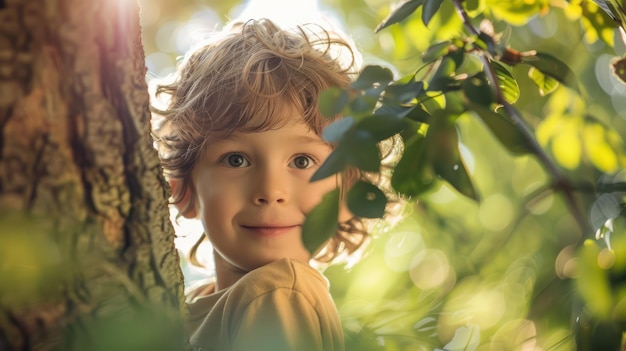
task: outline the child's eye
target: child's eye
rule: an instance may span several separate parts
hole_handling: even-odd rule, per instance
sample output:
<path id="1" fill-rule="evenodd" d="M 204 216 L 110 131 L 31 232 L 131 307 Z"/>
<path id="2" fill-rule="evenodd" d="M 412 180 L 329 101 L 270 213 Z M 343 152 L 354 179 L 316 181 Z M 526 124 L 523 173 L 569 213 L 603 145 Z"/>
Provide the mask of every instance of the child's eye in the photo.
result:
<path id="1" fill-rule="evenodd" d="M 301 155 L 297 156 L 291 161 L 290 166 L 293 167 L 300 169 L 306 169 L 312 167 L 315 163 L 315 162 L 312 157 L 305 155 Z"/>
<path id="2" fill-rule="evenodd" d="M 227 155 L 222 158 L 221 162 L 225 163 L 229 166 L 234 168 L 238 168 L 247 167 L 250 165 L 249 161 L 242 155 L 237 153 L 233 153 Z"/>

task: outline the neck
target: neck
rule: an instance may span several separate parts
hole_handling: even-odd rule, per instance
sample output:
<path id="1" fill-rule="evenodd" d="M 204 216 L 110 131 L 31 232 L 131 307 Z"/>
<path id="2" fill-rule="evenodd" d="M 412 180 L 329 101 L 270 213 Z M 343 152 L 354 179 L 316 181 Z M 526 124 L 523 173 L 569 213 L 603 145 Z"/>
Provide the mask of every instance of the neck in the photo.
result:
<path id="1" fill-rule="evenodd" d="M 219 253 L 214 250 L 213 255 L 214 255 L 215 267 L 216 280 L 215 291 L 225 289 L 231 286 L 235 283 L 248 272 L 241 269 L 235 266 L 223 258 Z"/>

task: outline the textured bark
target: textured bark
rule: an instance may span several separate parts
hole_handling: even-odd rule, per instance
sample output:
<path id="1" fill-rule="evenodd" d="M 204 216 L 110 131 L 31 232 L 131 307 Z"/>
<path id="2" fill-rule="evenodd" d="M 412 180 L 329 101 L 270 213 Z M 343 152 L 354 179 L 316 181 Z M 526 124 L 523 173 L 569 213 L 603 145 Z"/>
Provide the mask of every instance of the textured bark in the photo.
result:
<path id="1" fill-rule="evenodd" d="M 178 314 L 182 312 L 182 280 L 177 253 L 173 246 L 174 232 L 168 219 L 166 187 L 150 137 L 148 101 L 137 4 L 126 0 L 0 0 L 0 245 L 8 252 L 19 249 L 20 241 L 41 248 L 44 239 L 46 252 L 57 252 L 51 266 L 64 269 L 58 275 L 45 274 L 48 280 L 29 290 L 33 295 L 20 299 L 15 292 L 24 291 L 24 287 L 10 286 L 0 277 L 0 350 L 53 349 L 62 342 L 70 349 L 79 347 L 72 344 L 72 337 L 93 321 L 154 303 Z M 0 257 L 0 275 L 21 272 L 16 270 Z M 8 221 L 25 230 L 16 231 Z"/>

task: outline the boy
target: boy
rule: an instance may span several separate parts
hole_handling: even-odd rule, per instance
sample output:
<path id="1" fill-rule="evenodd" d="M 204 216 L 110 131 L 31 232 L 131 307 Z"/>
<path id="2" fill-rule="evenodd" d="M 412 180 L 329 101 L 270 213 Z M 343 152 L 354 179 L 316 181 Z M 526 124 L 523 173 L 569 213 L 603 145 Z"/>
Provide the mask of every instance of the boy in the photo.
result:
<path id="1" fill-rule="evenodd" d="M 313 257 L 304 247 L 301 239 L 302 225 L 307 214 L 321 201 L 323 195 L 342 185 L 342 179 L 331 177 L 315 182 L 308 181 L 332 151 L 332 146 L 321 138 L 322 129 L 333 121 L 322 117 L 317 108 L 318 94 L 330 87 L 348 88 L 356 72 L 354 54 L 347 42 L 318 27 L 301 26 L 291 30 L 281 29 L 268 20 L 256 20 L 236 25 L 198 48 L 181 64 L 174 83 L 158 86 L 156 94 L 170 98 L 165 109 L 155 111 L 159 120 L 154 132 L 163 166 L 172 189 L 173 202 L 184 217 L 200 219 L 214 250 L 216 282 L 189 293 L 191 343 L 195 350 L 343 350 L 343 333 L 337 312 L 329 293 L 326 279 L 309 265 L 309 261 L 329 262 L 340 255 L 350 255 L 368 238 L 362 223 L 344 208 L 340 211 L 340 231 Z M 336 55 L 348 53 L 349 60 L 343 63 Z M 343 186 L 355 180 L 343 179 Z"/>

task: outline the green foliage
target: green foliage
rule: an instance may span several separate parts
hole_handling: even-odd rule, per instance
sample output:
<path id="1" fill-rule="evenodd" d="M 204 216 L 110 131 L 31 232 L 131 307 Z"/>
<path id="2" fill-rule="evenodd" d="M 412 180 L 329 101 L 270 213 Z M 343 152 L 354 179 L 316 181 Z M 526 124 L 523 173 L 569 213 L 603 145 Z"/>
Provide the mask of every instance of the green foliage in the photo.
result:
<path id="1" fill-rule="evenodd" d="M 340 189 L 335 189 L 324 196 L 322 200 L 308 215 L 303 225 L 302 236 L 303 243 L 306 249 L 313 254 L 318 251 L 321 245 L 329 238 L 337 233 L 340 196 Z"/>
<path id="2" fill-rule="evenodd" d="M 588 78 L 570 66 L 575 60 L 566 61 L 546 46 L 514 48 L 510 43 L 519 43 L 516 37 L 507 35 L 515 26 L 528 23 L 533 17 L 563 11 L 567 22 L 578 20 L 584 28 L 601 33 L 595 37 L 610 43 L 604 29 L 616 27 L 602 20 L 606 14 L 593 10 L 587 2 L 573 2 L 558 9 L 548 1 L 505 2 L 499 1 L 426 1 L 403 1 L 376 27 L 375 32 L 391 31 L 404 57 L 411 57 L 407 44 L 411 41 L 422 60 L 413 59 L 413 69 L 405 59 L 400 71 L 409 73 L 394 79 L 389 70 L 379 66 L 366 66 L 352 88 L 361 92 L 347 102 L 337 92 L 322 96 L 321 106 L 341 106 L 340 111 L 350 122 L 332 124 L 324 137 L 338 145 L 333 155 L 320 169 L 315 178 L 326 177 L 352 166 L 367 172 L 375 172 L 373 145 L 395 134 L 403 139 L 403 153 L 393 168 L 390 185 L 401 197 L 419 200 L 416 208 L 422 221 L 438 223 L 435 227 L 457 233 L 454 237 L 437 236 L 437 240 L 473 240 L 463 236 L 477 224 L 469 218 L 456 224 L 469 228 L 456 230 L 445 220 L 477 211 L 483 225 L 501 233 L 504 238 L 476 242 L 472 249 L 452 246 L 447 248 L 448 256 L 420 247 L 406 269 L 411 281 L 421 292 L 405 293 L 404 303 L 411 304 L 407 299 L 423 300 L 425 294 L 444 305 L 428 304 L 433 308 L 413 316 L 416 327 L 434 324 L 429 330 L 439 337 L 438 341 L 422 337 L 420 328 L 403 333 L 413 341 L 403 341 L 385 334 L 384 330 L 403 330 L 402 326 L 373 328 L 365 316 L 344 314 L 344 318 L 362 321 L 361 339 L 353 340 L 355 346 L 367 339 L 384 340 L 385 349 L 412 349 L 420 344 L 444 350 L 474 350 L 490 344 L 493 349 L 517 349 L 523 344 L 542 342 L 544 348 L 571 349 L 575 342 L 580 349 L 593 349 L 620 341 L 621 332 L 606 334 L 610 341 L 589 330 L 601 325 L 607 330 L 621 331 L 626 285 L 623 265 L 614 262 L 626 262 L 626 254 L 598 248 L 593 240 L 580 245 L 592 230 L 615 235 L 611 225 L 624 217 L 625 197 L 610 197 L 613 210 L 607 212 L 605 202 L 588 202 L 589 194 L 603 199 L 608 189 L 593 185 L 598 176 L 615 174 L 626 166 L 626 154 L 621 137 L 607 125 L 587 111 Z M 545 307 L 532 321 L 527 313 L 542 304 L 542 295 L 520 297 L 521 308 L 515 311 L 513 300 L 482 276 L 498 267 L 497 261 L 514 270 L 516 254 L 522 261 L 523 251 L 512 251 L 514 234 L 520 237 L 518 245 L 537 245 L 528 252 L 550 256 L 563 283 L 553 294 L 566 296 L 573 290 L 582 303 L 582 311 L 576 311 L 574 301 L 568 301 L 564 312 L 580 314 L 585 327 L 571 329 L 562 311 Z M 488 142 L 479 139 L 478 127 L 492 139 L 490 152 L 500 152 L 513 162 L 533 162 L 533 177 L 544 177 L 543 185 L 514 202 L 484 186 L 485 171 L 473 168 L 479 153 L 471 148 Z M 348 197 L 348 205 L 354 212 L 366 217 L 384 214 L 384 196 L 374 194 L 371 183 L 359 183 Z M 550 235 L 563 235 L 558 232 L 544 231 L 544 238 L 527 238 L 543 220 L 534 215 L 548 210 L 555 216 L 579 223 L 563 239 L 566 243 L 544 246 Z M 461 197 L 459 213 L 448 207 L 434 209 L 433 199 L 445 192 Z M 537 284 L 547 284 L 552 273 L 542 272 L 526 283 L 532 292 Z M 514 188 L 523 187 L 497 175 L 498 167 L 494 159 L 491 183 L 503 182 Z M 436 267 L 449 267 L 456 275 L 443 275 L 425 280 Z M 448 32 L 445 28 L 454 26 L 454 21 L 448 21 L 451 8 L 458 14 L 462 26 Z M 536 330 L 546 320 L 557 320 L 562 329 Z M 578 247 L 577 272 L 571 272 L 572 249 Z M 386 262 L 405 249 L 384 253 Z M 379 312 L 379 319 L 392 318 L 395 312 Z M 585 215 L 587 206 L 592 206 L 592 219 Z M 551 203 L 545 211 L 541 204 L 547 198 Z M 527 263 L 516 263 L 523 267 L 520 273 L 530 269 Z M 422 38 L 414 38 L 408 31 L 421 33 Z M 433 281 L 437 281 L 438 290 L 429 290 Z M 622 70 L 617 62 L 614 69 L 618 76 Z M 516 279 L 514 273 L 508 272 L 505 279 Z M 426 225 L 413 223 L 413 231 Z M 457 254 L 467 258 L 467 262 L 458 261 Z M 494 213 L 491 218 L 483 217 L 483 213 Z M 347 290 L 346 298 L 356 293 Z M 429 245 L 443 245 L 434 240 Z M 487 307 L 487 301 L 498 307 Z"/>

